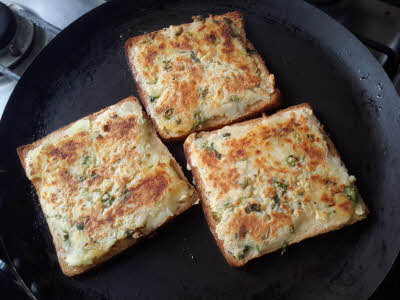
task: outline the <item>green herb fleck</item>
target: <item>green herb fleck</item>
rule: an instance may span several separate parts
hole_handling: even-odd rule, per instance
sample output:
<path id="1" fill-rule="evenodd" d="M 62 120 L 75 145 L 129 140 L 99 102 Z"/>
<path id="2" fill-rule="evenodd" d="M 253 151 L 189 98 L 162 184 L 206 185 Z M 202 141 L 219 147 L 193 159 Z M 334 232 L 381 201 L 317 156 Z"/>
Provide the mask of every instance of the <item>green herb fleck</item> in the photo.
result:
<path id="1" fill-rule="evenodd" d="M 251 248 L 251 246 L 249 245 L 245 245 L 245 246 L 241 252 L 239 253 L 238 258 L 240 259 L 244 259 L 247 255 Z"/>
<path id="2" fill-rule="evenodd" d="M 231 135 L 231 133 L 227 133 L 229 132 L 225 133 L 221 136 L 226 137 L 232 136 Z"/>
<path id="3" fill-rule="evenodd" d="M 289 244 L 288 243 L 287 241 L 284 241 L 281 247 L 281 256 L 285 253 L 287 252 L 287 248 Z"/>
<path id="4" fill-rule="evenodd" d="M 197 90 L 198 94 L 200 99 L 204 99 L 208 93 L 208 88 L 203 88 L 199 87 Z"/>
<path id="5" fill-rule="evenodd" d="M 287 158 L 287 162 L 290 167 L 294 167 L 296 165 L 297 159 L 297 158 L 292 155 L 289 155 Z"/>
<path id="6" fill-rule="evenodd" d="M 130 239 L 134 239 L 133 236 L 133 231 L 128 229 L 128 230 L 125 231 L 126 238 Z"/>
<path id="7" fill-rule="evenodd" d="M 199 58 L 197 56 L 192 50 L 191 52 L 191 56 L 190 54 L 191 59 L 197 63 L 200 63 L 201 62 Z"/>
<path id="8" fill-rule="evenodd" d="M 241 187 L 243 189 L 244 189 L 248 186 L 251 185 L 251 179 L 247 177 L 246 177 L 244 181 L 242 182 Z"/>
<path id="9" fill-rule="evenodd" d="M 217 212 L 212 212 L 213 219 L 217 222 L 219 223 L 221 219 L 221 217 L 219 213 Z"/>
<path id="10" fill-rule="evenodd" d="M 179 118 L 177 119 L 176 120 L 176 124 L 179 124 L 177 125 L 181 124 L 182 120 Z"/>
<path id="11" fill-rule="evenodd" d="M 161 96 L 151 96 L 149 97 L 150 101 L 151 103 L 152 101 L 152 103 L 156 101 L 154 100 L 156 100 Z"/>
<path id="12" fill-rule="evenodd" d="M 234 239 L 237 240 L 238 238 L 238 233 L 235 233 L 234 235 Z"/>
<path id="13" fill-rule="evenodd" d="M 170 60 L 164 60 L 163 62 L 164 66 L 164 70 L 168 70 L 172 68 L 171 63 L 170 65 Z"/>
<path id="14" fill-rule="evenodd" d="M 288 185 L 289 184 L 287 184 L 283 181 L 284 180 L 280 181 L 274 177 L 271 178 L 271 183 L 277 188 L 279 188 L 283 190 L 283 194 L 287 191 Z"/>
<path id="15" fill-rule="evenodd" d="M 272 209 L 274 209 L 277 205 L 279 208 L 280 204 L 280 200 L 278 194 L 275 194 L 272 198 L 273 202 L 271 208 Z"/>
<path id="16" fill-rule="evenodd" d="M 314 136 L 311 134 L 306 134 L 306 136 L 309 140 L 314 141 Z"/>
<path id="17" fill-rule="evenodd" d="M 196 21 L 202 21 L 200 22 L 205 21 L 205 17 L 204 17 L 200 15 L 196 15 L 198 16 L 194 16 L 193 19 Z"/>
<path id="18" fill-rule="evenodd" d="M 227 202 L 225 203 L 224 204 L 224 208 L 229 209 L 233 209 L 233 205 L 231 203 Z"/>
<path id="19" fill-rule="evenodd" d="M 81 163 L 83 166 L 87 166 L 90 162 L 91 158 L 89 155 L 84 155 L 81 159 Z"/>
<path id="20" fill-rule="evenodd" d="M 262 250 L 260 245 L 256 245 L 256 249 L 258 253 L 261 253 L 261 249 Z"/>
<path id="21" fill-rule="evenodd" d="M 153 168 L 153 165 L 149 165 L 148 167 L 149 169 Z"/>
<path id="22" fill-rule="evenodd" d="M 256 203 L 254 203 L 247 205 L 245 208 L 245 212 L 248 214 L 252 212 L 259 212 L 261 211 L 261 207 L 260 205 Z"/>
<path id="23" fill-rule="evenodd" d="M 257 51 L 254 49 L 246 48 L 246 51 L 248 55 L 252 55 L 257 54 Z"/>
<path id="24" fill-rule="evenodd" d="M 298 196 L 303 197 L 304 196 L 304 192 L 298 192 L 297 194 Z"/>
<path id="25" fill-rule="evenodd" d="M 200 111 L 196 111 L 195 113 L 194 111 L 194 118 L 195 122 L 193 126 L 192 125 L 192 129 L 197 129 L 202 126 L 205 122 L 206 121 L 203 117 L 201 112 Z"/>
<path id="26" fill-rule="evenodd" d="M 181 27 L 179 27 L 175 34 L 176 37 L 179 37 L 183 32 L 183 28 Z"/>
<path id="27" fill-rule="evenodd" d="M 174 111 L 174 109 L 172 108 L 170 108 L 164 111 L 164 118 L 168 120 L 170 120 Z"/>
<path id="28" fill-rule="evenodd" d="M 151 84 L 152 85 L 157 84 L 158 80 L 158 78 L 155 78 L 153 81 L 149 82 L 147 82 L 147 84 Z"/>
<path id="29" fill-rule="evenodd" d="M 357 194 L 355 188 L 350 186 L 346 186 L 344 189 L 344 193 L 349 199 L 350 200 L 355 203 L 356 203 L 358 199 L 357 198 Z"/>
<path id="30" fill-rule="evenodd" d="M 210 152 L 214 152 L 216 158 L 219 160 L 223 157 L 222 156 L 214 147 L 214 143 L 212 142 L 209 147 L 208 144 L 208 142 L 204 142 L 202 145 L 202 148 L 206 148 L 205 149 Z"/>
<path id="31" fill-rule="evenodd" d="M 84 230 L 84 223 L 83 222 L 79 222 L 77 223 L 76 224 L 76 228 L 79 230 Z"/>
<path id="32" fill-rule="evenodd" d="M 289 232 L 292 233 L 296 232 L 295 231 L 294 225 L 291 225 L 289 228 Z"/>
<path id="33" fill-rule="evenodd" d="M 110 195 L 108 192 L 103 195 L 102 200 L 103 206 L 108 207 L 110 207 L 113 203 L 115 199 L 115 197 Z"/>
<path id="34" fill-rule="evenodd" d="M 231 101 L 236 103 L 239 102 L 240 102 L 240 98 L 236 95 L 232 95 L 231 97 Z"/>
<path id="35" fill-rule="evenodd" d="M 63 237 L 64 241 L 67 241 L 69 238 L 69 233 L 68 232 L 64 230 L 63 233 Z"/>

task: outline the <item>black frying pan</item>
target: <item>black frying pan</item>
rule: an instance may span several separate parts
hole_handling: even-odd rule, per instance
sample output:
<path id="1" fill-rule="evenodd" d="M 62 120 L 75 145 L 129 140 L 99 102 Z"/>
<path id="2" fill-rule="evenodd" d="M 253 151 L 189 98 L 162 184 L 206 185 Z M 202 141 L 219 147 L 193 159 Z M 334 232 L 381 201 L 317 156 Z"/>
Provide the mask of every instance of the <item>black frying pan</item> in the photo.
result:
<path id="1" fill-rule="evenodd" d="M 400 248 L 400 208 L 398 188 L 400 176 L 400 100 L 387 76 L 365 47 L 351 34 L 317 9 L 299 1 L 229 1 L 214 3 L 205 1 L 147 1 L 115 1 L 107 3 L 85 15 L 58 35 L 34 61 L 17 85 L 2 117 L 0 129 L 0 157 L 1 181 L 0 225 L 5 246 L 20 275 L 41 299 L 215 299 L 219 298 L 236 299 L 365 299 L 370 296 L 388 272 Z M 124 41 L 128 38 L 168 26 L 190 21 L 192 15 L 227 12 L 238 9 L 243 13 L 249 38 L 265 59 L 268 67 L 275 74 L 284 98 L 284 107 L 305 101 L 310 102 L 316 113 L 331 135 L 351 173 L 356 175 L 360 191 L 372 212 L 368 219 L 346 228 L 290 246 L 286 254 L 273 253 L 251 262 L 243 269 L 233 269 L 226 264 L 211 235 L 200 207 L 195 207 L 159 232 L 152 238 L 126 251 L 117 258 L 96 269 L 76 278 L 66 278 L 60 271 L 48 229 L 31 184 L 26 178 L 15 151 L 16 147 L 33 141 L 64 125 L 137 92 L 124 57 Z M 185 163 L 181 144 L 170 145 L 171 151 L 184 168 Z"/>

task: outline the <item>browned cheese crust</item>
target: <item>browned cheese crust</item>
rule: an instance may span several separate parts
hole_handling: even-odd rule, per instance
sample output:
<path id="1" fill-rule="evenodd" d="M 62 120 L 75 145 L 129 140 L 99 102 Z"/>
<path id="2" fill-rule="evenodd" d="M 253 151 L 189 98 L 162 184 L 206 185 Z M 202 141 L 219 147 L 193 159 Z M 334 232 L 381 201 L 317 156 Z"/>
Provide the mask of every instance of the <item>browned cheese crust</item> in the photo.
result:
<path id="1" fill-rule="evenodd" d="M 246 37 L 242 16 L 236 11 L 223 15 L 204 18 L 194 17 L 194 22 L 164 29 L 127 40 L 125 46 L 126 56 L 143 104 L 157 131 L 163 140 L 168 142 L 182 140 L 192 132 L 215 129 L 239 121 L 245 120 L 262 112 L 278 107 L 280 103 L 280 91 L 276 88 L 274 75 L 269 73 L 261 57 Z"/>
<path id="2" fill-rule="evenodd" d="M 17 150 L 22 165 L 35 187 L 52 236 L 60 265 L 64 274 L 71 276 L 79 274 L 98 265 L 116 255 L 193 205 L 198 199 L 197 192 L 188 182 L 179 165 L 158 138 L 149 120 L 143 112 L 137 99 L 130 96 L 116 104 L 68 125 L 29 145 L 21 146 Z"/>
<path id="3" fill-rule="evenodd" d="M 193 133 L 185 140 L 184 149 L 188 164 L 192 171 L 206 218 L 217 244 L 228 263 L 236 267 L 242 266 L 250 260 L 307 238 L 335 230 L 358 221 L 366 217 L 369 211 L 361 198 L 354 183 L 354 177 L 349 176 L 331 140 L 313 114 L 309 104 L 301 104 L 280 111 L 271 116 L 251 120 L 210 132 Z"/>

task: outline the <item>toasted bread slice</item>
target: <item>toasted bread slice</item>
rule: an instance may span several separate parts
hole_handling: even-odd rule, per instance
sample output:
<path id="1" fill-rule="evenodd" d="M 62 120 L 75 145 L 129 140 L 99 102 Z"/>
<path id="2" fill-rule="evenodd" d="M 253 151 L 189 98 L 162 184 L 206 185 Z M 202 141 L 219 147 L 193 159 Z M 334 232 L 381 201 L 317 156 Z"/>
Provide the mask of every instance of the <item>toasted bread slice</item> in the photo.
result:
<path id="1" fill-rule="evenodd" d="M 184 147 L 188 165 L 192 170 L 201 198 L 203 209 L 212 232 L 223 254 L 231 266 L 242 266 L 250 260 L 304 239 L 349 225 L 366 217 L 368 211 L 355 186 L 355 177 L 349 175 L 330 139 L 325 132 L 308 104 L 302 104 L 280 111 L 273 115 L 244 122 L 210 132 L 192 133 L 185 142 Z"/>
<path id="2" fill-rule="evenodd" d="M 136 98 L 130 97 L 114 105 L 86 117 L 56 131 L 32 144 L 19 147 L 17 151 L 27 176 L 35 186 L 45 216 L 52 235 L 60 265 L 64 274 L 71 276 L 81 273 L 107 260 L 133 244 L 141 237 L 149 234 L 167 221 L 190 207 L 198 200 L 197 193 L 184 176 L 180 167 L 159 139 Z"/>
<path id="3" fill-rule="evenodd" d="M 168 141 L 182 140 L 191 132 L 218 128 L 277 107 L 279 103 L 279 90 L 275 88 L 275 76 L 269 73 L 261 57 L 247 39 L 241 14 L 236 11 L 215 17 L 211 15 L 207 18 L 195 17 L 193 23 L 174 26 L 127 40 L 125 46 L 127 59 L 138 88 L 142 102 L 156 129 L 163 140 Z"/>

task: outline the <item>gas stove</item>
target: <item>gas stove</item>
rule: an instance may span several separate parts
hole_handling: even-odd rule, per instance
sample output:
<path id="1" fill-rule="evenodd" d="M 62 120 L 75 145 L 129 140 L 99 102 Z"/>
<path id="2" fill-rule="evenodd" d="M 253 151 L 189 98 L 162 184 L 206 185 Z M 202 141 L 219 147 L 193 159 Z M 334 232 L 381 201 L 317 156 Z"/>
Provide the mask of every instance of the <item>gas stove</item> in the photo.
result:
<path id="1" fill-rule="evenodd" d="M 39 1 L 31 0 L 0 0 L 0 118 L 7 103 L 8 99 L 17 83 L 19 79 L 30 64 L 45 46 L 64 28 L 80 16 L 92 9 L 105 2 L 105 0 L 43 0 Z"/>

